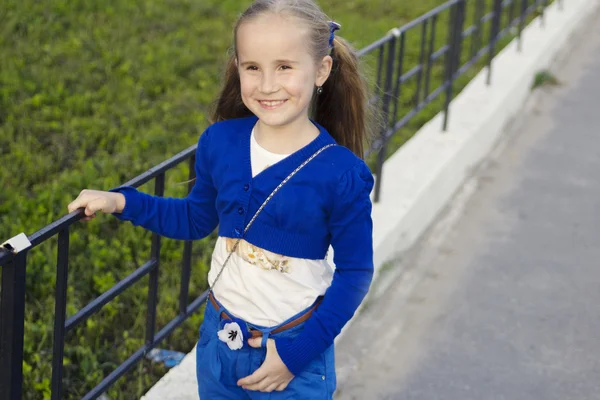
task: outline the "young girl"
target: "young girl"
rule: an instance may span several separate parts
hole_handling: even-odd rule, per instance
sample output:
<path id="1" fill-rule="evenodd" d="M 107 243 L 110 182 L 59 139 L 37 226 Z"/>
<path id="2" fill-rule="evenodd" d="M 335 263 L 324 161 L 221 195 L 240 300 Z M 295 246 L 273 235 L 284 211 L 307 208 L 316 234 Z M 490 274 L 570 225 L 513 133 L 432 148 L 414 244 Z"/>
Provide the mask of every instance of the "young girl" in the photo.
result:
<path id="1" fill-rule="evenodd" d="M 200 137 L 196 154 L 196 182 L 190 194 L 184 199 L 162 198 L 143 194 L 130 187 L 121 187 L 108 192 L 85 190 L 69 206 L 70 211 L 85 206 L 86 219 L 92 219 L 99 210 L 171 238 L 190 240 L 206 237 L 218 226 L 218 235 L 208 279 L 211 290 L 197 346 L 197 374 L 200 399 L 330 399 L 336 387 L 333 342 L 362 301 L 370 285 L 373 268 L 372 231 L 370 194 L 374 179 L 362 158 L 367 126 L 366 119 L 367 95 L 354 52 L 345 41 L 333 34 L 341 26 L 329 20 L 312 0 L 258 0 L 243 13 L 234 29 L 234 53 L 226 69 L 224 87 L 219 97 L 213 123 Z M 334 251 L 335 272 L 325 259 L 330 244 Z"/>

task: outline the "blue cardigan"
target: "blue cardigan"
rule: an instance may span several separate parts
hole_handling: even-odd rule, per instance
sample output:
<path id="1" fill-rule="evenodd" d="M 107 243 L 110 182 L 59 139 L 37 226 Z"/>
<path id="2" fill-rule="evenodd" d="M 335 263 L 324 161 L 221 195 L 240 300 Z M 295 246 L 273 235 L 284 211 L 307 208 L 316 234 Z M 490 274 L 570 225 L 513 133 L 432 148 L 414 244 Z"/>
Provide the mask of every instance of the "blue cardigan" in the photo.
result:
<path id="1" fill-rule="evenodd" d="M 293 339 L 277 339 L 276 346 L 280 357 L 292 373 L 297 374 L 314 358 L 333 344 L 335 338 L 354 313 L 368 291 L 373 273 L 372 227 L 370 194 L 374 178 L 365 163 L 343 146 L 334 146 L 325 150 L 302 169 L 272 198 L 246 233 L 245 240 L 261 248 L 292 257 L 315 259 L 323 259 L 331 243 L 334 250 L 335 271 L 333 280 L 316 312 L 307 320 L 301 333 Z M 241 237 L 245 226 L 269 194 L 294 169 L 323 146 L 335 141 L 325 129 L 319 126 L 320 134 L 308 145 L 253 177 L 250 156 L 250 140 L 252 128 L 257 120 L 256 116 L 220 122 L 212 125 L 201 136 L 197 147 L 195 170 L 197 177 L 193 189 L 186 198 L 162 198 L 142 193 L 131 187 L 121 187 L 112 190 L 123 193 L 127 201 L 121 214 L 113 214 L 119 219 L 129 221 L 166 237 L 185 240 L 200 239 L 207 236 L 218 226 L 219 236 L 235 238 Z"/>

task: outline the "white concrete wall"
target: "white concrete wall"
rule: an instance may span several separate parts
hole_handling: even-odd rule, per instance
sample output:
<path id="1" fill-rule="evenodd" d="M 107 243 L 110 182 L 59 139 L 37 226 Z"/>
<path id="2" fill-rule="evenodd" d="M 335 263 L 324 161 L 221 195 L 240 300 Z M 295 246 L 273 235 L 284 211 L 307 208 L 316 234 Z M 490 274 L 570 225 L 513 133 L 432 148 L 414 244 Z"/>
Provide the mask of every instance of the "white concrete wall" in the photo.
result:
<path id="1" fill-rule="evenodd" d="M 568 38 L 584 20 L 587 15 L 600 4 L 600 0 L 565 0 L 564 10 L 559 10 L 556 2 L 545 11 L 545 27 L 536 19 L 523 32 L 523 51 L 518 53 L 515 41 L 501 51 L 493 62 L 492 86 L 486 86 L 487 69 L 477 75 L 452 103 L 448 131 L 442 132 L 443 115 L 439 113 L 385 163 L 382 184 L 381 201 L 373 208 L 376 277 L 382 265 L 409 248 L 434 220 L 461 185 L 470 172 L 490 151 L 502 133 L 505 126 L 521 108 L 529 95 L 535 72 L 546 68 L 567 42 Z M 141 400 L 197 400 L 194 349 L 179 366 L 174 368 L 145 395 Z"/>

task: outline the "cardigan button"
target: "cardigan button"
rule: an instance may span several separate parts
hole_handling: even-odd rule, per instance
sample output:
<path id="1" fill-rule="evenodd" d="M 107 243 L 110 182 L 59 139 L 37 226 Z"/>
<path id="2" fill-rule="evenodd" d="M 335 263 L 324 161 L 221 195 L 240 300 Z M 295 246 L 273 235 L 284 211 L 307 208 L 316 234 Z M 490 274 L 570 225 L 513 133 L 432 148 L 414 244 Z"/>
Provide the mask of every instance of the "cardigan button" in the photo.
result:
<path id="1" fill-rule="evenodd" d="M 248 192 L 246 191 L 248 191 L 250 187 L 249 184 L 245 184 L 244 187 L 244 191 Z"/>
<path id="2" fill-rule="evenodd" d="M 241 206 L 238 210 L 238 212 L 241 216 L 242 215 L 244 214 L 244 210 Z"/>

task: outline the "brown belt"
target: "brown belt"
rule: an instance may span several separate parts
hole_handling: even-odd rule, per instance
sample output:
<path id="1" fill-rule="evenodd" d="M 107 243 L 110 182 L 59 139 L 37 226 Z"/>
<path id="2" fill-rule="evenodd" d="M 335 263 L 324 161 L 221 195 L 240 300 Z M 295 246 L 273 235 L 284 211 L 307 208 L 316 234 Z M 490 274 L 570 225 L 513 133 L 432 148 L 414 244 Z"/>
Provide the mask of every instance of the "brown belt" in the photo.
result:
<path id="1" fill-rule="evenodd" d="M 270 332 L 270 335 L 279 333 L 285 331 L 294 327 L 300 324 L 308 319 L 321 302 L 321 297 L 309 310 L 297 318 L 291 321 L 286 324 L 279 327 Z M 209 294 L 209 300 L 216 310 L 218 310 L 219 306 L 211 291 Z M 251 329 L 250 332 L 252 338 L 262 337 L 263 333 L 259 330 L 255 329 Z M 233 320 L 227 313 L 223 311 L 220 315 L 222 319 Z"/>

